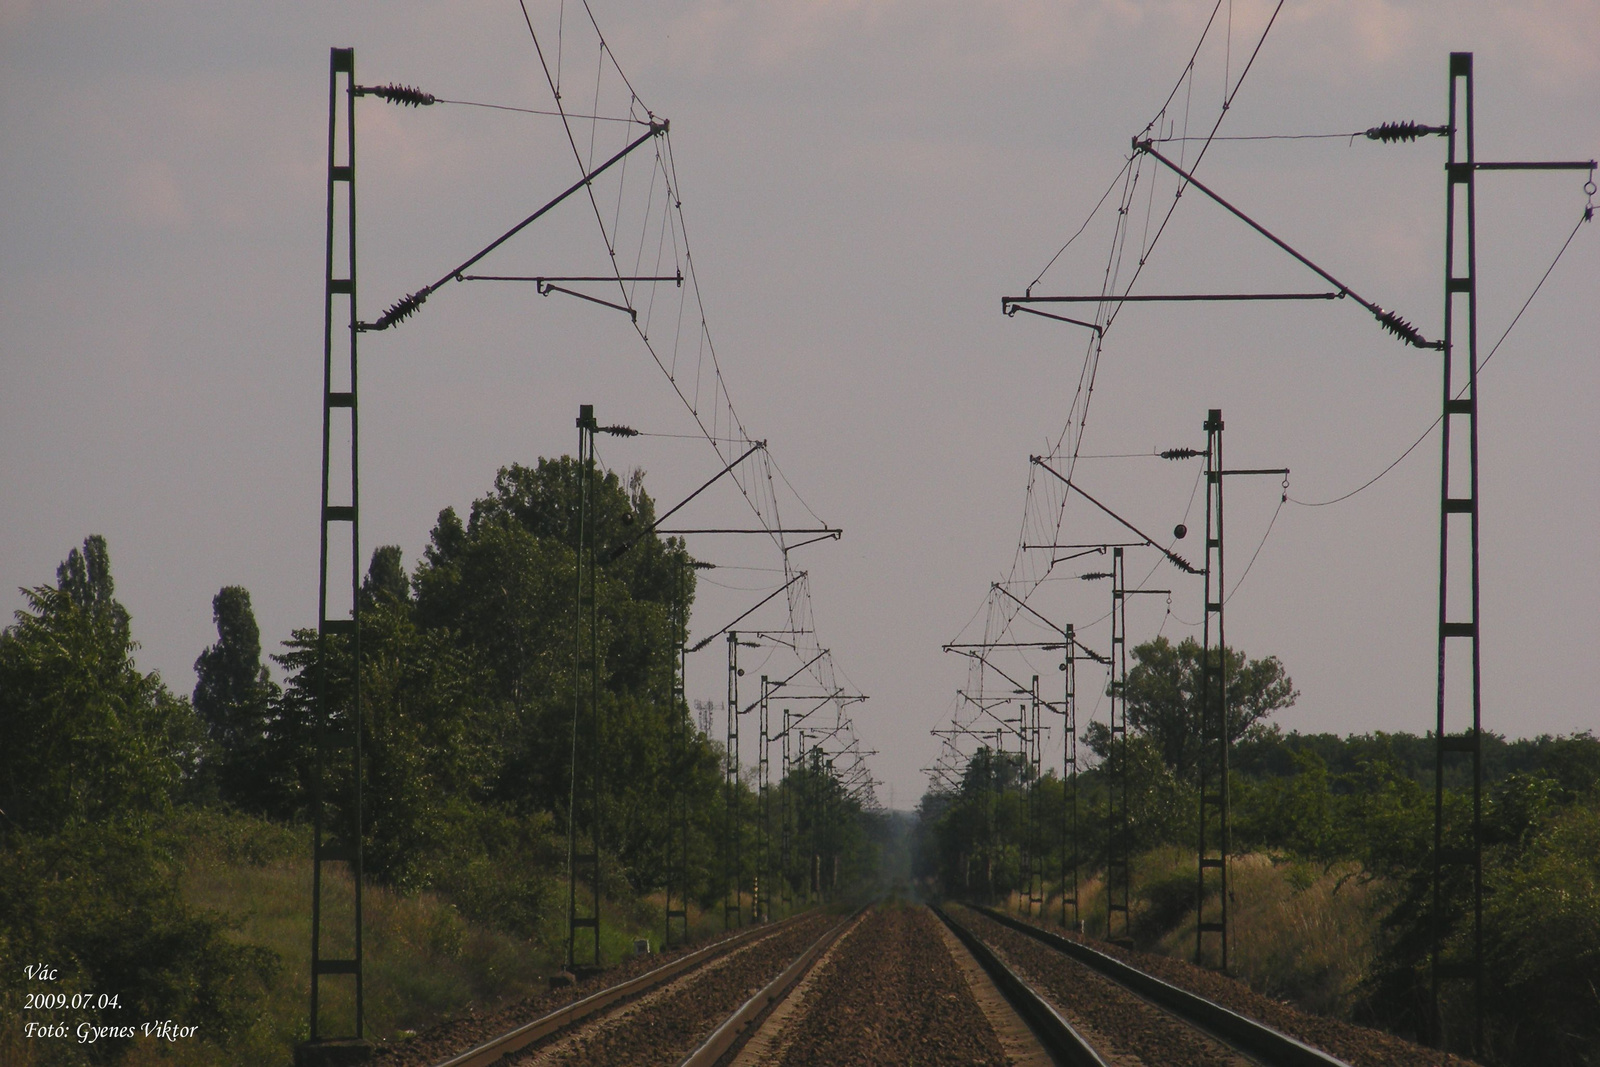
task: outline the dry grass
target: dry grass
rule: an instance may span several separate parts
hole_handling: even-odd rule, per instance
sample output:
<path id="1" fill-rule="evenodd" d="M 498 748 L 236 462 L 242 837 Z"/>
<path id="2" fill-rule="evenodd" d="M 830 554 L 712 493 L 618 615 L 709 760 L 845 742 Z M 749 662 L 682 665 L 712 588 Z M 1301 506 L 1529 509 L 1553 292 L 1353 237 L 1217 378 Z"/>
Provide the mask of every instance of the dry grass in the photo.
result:
<path id="1" fill-rule="evenodd" d="M 1236 856 L 1231 864 L 1230 971 L 1258 992 L 1291 1002 L 1305 1011 L 1348 1019 L 1355 989 L 1373 962 L 1380 920 L 1389 903 L 1384 886 L 1363 878 L 1358 864 L 1312 865 L 1257 855 Z M 1157 951 L 1183 958 L 1194 957 L 1194 918 L 1191 910 L 1180 924 L 1161 937 Z M 1193 858 L 1185 857 L 1184 872 L 1192 878 Z"/>
<path id="2" fill-rule="evenodd" d="M 1346 863 L 1325 867 L 1260 855 L 1236 856 L 1230 865 L 1230 971 L 1257 991 L 1319 1014 L 1348 1020 L 1356 988 L 1373 962 L 1381 917 L 1392 903 L 1387 886 L 1364 878 L 1358 864 Z M 1132 924 L 1139 949 L 1192 960 L 1195 948 L 1193 901 L 1195 861 L 1192 851 L 1168 846 L 1137 857 L 1133 873 Z M 1106 935 L 1105 883 L 1098 873 L 1079 879 L 1081 931 L 1094 938 Z M 1061 922 L 1060 898 L 1052 891 L 1044 905 L 1044 922 Z M 1014 893 L 1001 906 L 1020 914 L 1020 901 Z"/>
<path id="3" fill-rule="evenodd" d="M 468 923 L 451 905 L 428 893 L 405 896 L 372 886 L 363 894 L 366 1031 L 379 1039 L 393 1039 L 471 1006 L 486 1008 L 536 989 L 553 967 L 548 954 L 515 938 Z M 236 1051 L 234 1063 L 282 1066 L 292 1045 L 308 1035 L 311 873 L 309 857 L 303 854 L 258 865 L 219 864 L 197 856 L 183 879 L 184 896 L 192 905 L 229 916 L 237 925 L 231 936 L 240 942 L 273 949 L 283 962 L 268 989 L 261 1017 Z M 352 1027 L 353 984 L 350 979 L 328 978 L 322 983 L 322 1028 L 332 1033 L 349 1032 Z M 331 907 L 325 922 L 325 955 L 342 954 L 349 946 L 331 935 L 341 927 L 349 930 L 349 911 Z M 324 900 L 343 902 L 351 898 L 349 877 L 325 872 Z"/>

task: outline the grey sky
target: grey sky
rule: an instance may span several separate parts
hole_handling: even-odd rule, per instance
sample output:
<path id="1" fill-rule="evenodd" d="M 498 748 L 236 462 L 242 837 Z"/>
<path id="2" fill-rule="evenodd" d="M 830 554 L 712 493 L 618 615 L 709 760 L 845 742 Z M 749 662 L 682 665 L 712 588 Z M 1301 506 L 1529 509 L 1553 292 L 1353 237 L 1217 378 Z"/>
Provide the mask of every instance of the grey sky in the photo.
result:
<path id="1" fill-rule="evenodd" d="M 846 537 L 796 554 L 811 576 L 819 638 L 870 702 L 853 710 L 877 773 L 907 806 L 966 670 L 938 647 L 959 634 L 1012 563 L 1032 454 L 1060 433 L 1083 360 L 1083 337 L 1070 327 L 998 314 L 1083 219 L 1182 70 L 1209 3 L 592 3 L 613 50 L 644 101 L 671 121 L 676 165 L 706 308 L 734 404 L 809 505 Z M 186 692 L 195 655 L 213 638 L 209 597 L 224 583 L 249 587 L 269 643 L 314 616 L 327 47 L 354 45 L 362 82 L 406 82 L 451 97 L 546 108 L 549 99 L 516 4 L 0 3 L 0 606 L 8 615 L 84 535 L 105 533 L 145 666 Z M 414 562 L 440 507 L 468 505 L 502 464 L 571 451 L 576 405 L 657 433 L 694 428 L 626 322 L 524 291 L 457 288 L 363 351 L 363 533 L 368 547 L 398 542 Z M 1600 231 L 1585 226 L 1482 381 L 1485 721 L 1512 736 L 1596 726 L 1586 678 L 1600 634 L 1593 532 L 1600 523 L 1592 428 L 1600 402 Z M 1129 308 L 1106 340 L 1083 452 L 1104 455 L 1201 442 L 1205 408 L 1224 409 L 1230 463 L 1291 467 L 1294 498 L 1328 500 L 1368 480 L 1413 441 L 1438 413 L 1438 357 L 1400 346 L 1345 303 L 1245 309 Z M 1353 131 L 1395 118 L 1443 122 L 1448 51 L 1475 50 L 1480 158 L 1593 158 L 1600 150 L 1600 13 L 1593 4 L 1289 2 L 1224 123 L 1223 134 Z M 1432 718 L 1438 470 L 1437 436 L 1370 490 L 1332 508 L 1285 507 L 1229 613 L 1230 643 L 1283 658 L 1303 695 L 1281 724 L 1305 730 L 1427 729 Z M 369 312 L 434 278 L 576 177 L 554 119 L 363 103 L 360 122 L 362 301 Z M 1353 286 L 1438 333 L 1443 213 L 1442 141 L 1396 148 L 1340 141 L 1226 143 L 1211 149 L 1201 176 Z M 1484 177 L 1479 202 L 1484 351 L 1499 336 L 1583 211 L 1582 175 Z M 1138 291 L 1310 284 L 1286 260 L 1191 193 L 1182 203 Z M 1157 530 L 1181 518 L 1194 474 L 1144 460 L 1084 460 L 1081 479 Z M 717 468 L 703 441 L 653 438 L 601 444 L 609 464 L 646 467 L 657 499 L 672 502 Z M 1229 487 L 1230 572 L 1240 574 L 1277 504 L 1276 484 Z M 770 571 L 714 571 L 695 620 L 702 633 L 775 584 Z M 1040 291 L 1096 290 L 1106 251 L 1085 241 L 1053 269 Z M 1179 583 L 1170 621 L 1158 597 L 1129 616 L 1133 640 L 1198 618 L 1199 590 Z M 530 248 L 539 270 L 594 254 L 592 230 L 556 224 Z M 1039 592 L 1041 611 L 1086 623 L 1103 612 L 1101 589 L 1059 582 Z M 1232 74 L 1271 6 L 1236 0 Z M 756 546 L 696 542 L 697 553 L 733 566 L 775 567 Z M 691 661 L 690 697 L 722 697 L 718 652 Z M 1105 532 L 1084 511 L 1069 509 L 1066 532 L 1086 541 Z M 1193 115 L 1214 114 L 1222 87 L 1197 80 Z M 726 499 L 702 515 L 739 518 Z"/>

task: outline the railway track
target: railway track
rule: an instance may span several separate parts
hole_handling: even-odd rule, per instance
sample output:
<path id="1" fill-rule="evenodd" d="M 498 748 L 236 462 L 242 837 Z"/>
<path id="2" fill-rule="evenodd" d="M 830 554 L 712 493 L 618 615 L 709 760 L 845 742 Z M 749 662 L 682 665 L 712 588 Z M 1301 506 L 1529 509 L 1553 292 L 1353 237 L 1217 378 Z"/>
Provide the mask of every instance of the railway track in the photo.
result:
<path id="1" fill-rule="evenodd" d="M 940 911 L 941 918 L 958 931 L 1059 1062 L 1077 1067 L 1102 1067 L 1129 1062 L 1200 1067 L 1352 1067 L 1345 1060 L 1139 969 L 1093 948 L 986 908 L 962 908 L 959 920 Z"/>
<path id="2" fill-rule="evenodd" d="M 887 907 L 857 919 L 804 984 L 787 976 L 812 966 L 810 956 L 798 961 L 773 987 L 752 998 L 678 1067 L 818 1067 L 840 1063 L 995 1064 L 1022 1063 L 1076 1067 L 1348 1067 L 1345 1062 L 1278 1031 L 1073 942 L 1053 942 L 1047 932 L 964 908 L 955 917 L 940 908 Z M 964 956 L 982 969 L 977 980 L 961 971 Z M 940 936 L 940 922 L 953 936 L 947 944 Z"/>
<path id="3" fill-rule="evenodd" d="M 987 919 L 1069 959 L 1248 1058 L 1267 1067 L 1351 1067 L 1347 1062 L 1265 1024 L 1146 972 L 1090 946 L 984 907 L 971 909 Z"/>
<path id="4" fill-rule="evenodd" d="M 448 1056 L 394 1060 L 394 1067 L 483 1067 L 522 1064 L 605 1067 L 820 1067 L 848 1063 L 1047 1067 L 1409 1067 L 1455 1061 L 1385 1035 L 1346 1026 L 1369 1042 L 1343 1058 L 1094 947 L 988 909 L 957 906 L 946 909 L 892 903 L 866 907 L 850 916 L 811 913 L 741 933 L 517 1022 Z"/>
<path id="5" fill-rule="evenodd" d="M 810 911 L 775 924 L 754 927 L 567 1002 L 535 1012 L 533 1017 L 487 1036 L 473 1035 L 465 1048 L 459 1035 L 449 1055 L 433 1054 L 422 1060 L 402 1046 L 384 1059 L 395 1065 L 426 1064 L 430 1067 L 481 1067 L 521 1064 L 673 1064 L 716 1023 L 722 1008 L 742 1002 L 752 985 L 761 987 L 797 955 L 814 959 L 817 946 L 827 944 L 849 921 Z M 683 1047 L 673 1054 L 673 1041 Z"/>

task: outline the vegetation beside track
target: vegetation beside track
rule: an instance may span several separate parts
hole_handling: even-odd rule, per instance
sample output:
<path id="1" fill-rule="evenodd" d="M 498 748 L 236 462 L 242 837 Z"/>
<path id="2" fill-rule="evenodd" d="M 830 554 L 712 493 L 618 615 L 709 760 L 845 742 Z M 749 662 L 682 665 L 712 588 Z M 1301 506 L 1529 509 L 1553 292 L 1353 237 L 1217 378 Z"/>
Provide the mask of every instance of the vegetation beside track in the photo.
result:
<path id="1" fill-rule="evenodd" d="M 1432 921 L 1433 739 L 1400 733 L 1350 736 L 1283 734 L 1267 716 L 1294 699 L 1292 684 L 1275 659 L 1253 661 L 1233 650 L 1234 704 L 1252 710 L 1236 722 L 1233 771 L 1232 970 L 1254 988 L 1312 1011 L 1417 1037 L 1427 1002 Z M 1600 1041 L 1600 739 L 1585 733 L 1566 737 L 1484 738 L 1486 1062 L 1497 1065 L 1591 1065 Z M 1129 815 L 1134 848 L 1132 932 L 1140 949 L 1193 958 L 1198 797 L 1191 748 L 1199 649 L 1157 640 L 1132 650 L 1136 665 L 1129 673 Z M 923 796 L 916 833 L 916 874 L 928 892 L 1016 907 L 1028 834 L 1028 793 L 1035 789 L 1048 895 L 1045 918 L 1060 921 L 1058 882 L 1070 792 L 1055 772 L 1030 782 L 1020 756 L 984 747 L 972 757 L 959 784 Z M 1077 777 L 1081 916 L 1085 933 L 1104 935 L 1105 775 L 1103 761 Z M 1471 782 L 1453 772 L 1444 791 L 1446 846 L 1470 841 Z M 1452 954 L 1465 953 L 1471 895 L 1459 884 L 1447 890 L 1441 915 Z M 1470 1027 L 1471 1006 L 1447 983 L 1443 1007 L 1448 1028 L 1461 1033 Z M 1105 738 L 1090 730 L 1085 740 L 1103 759 Z"/>
<path id="2" fill-rule="evenodd" d="M 567 457 L 503 469 L 464 520 L 445 508 L 414 569 L 395 545 L 375 550 L 363 585 L 361 662 L 341 635 L 319 644 L 314 629 L 296 629 L 267 660 L 246 589 L 225 586 L 212 602 L 219 640 L 199 653 L 192 701 L 136 666 L 132 618 L 116 599 L 108 545 L 96 535 L 71 552 L 52 582 L 35 586 L 0 642 L 0 1060 L 8 1065 L 244 1062 L 280 1065 L 306 1028 L 316 676 L 323 668 L 335 693 L 360 671 L 363 699 L 368 1033 L 388 1040 L 450 1013 L 515 996 L 560 964 L 565 946 L 566 813 L 573 700 L 572 631 L 578 465 Z M 725 813 L 740 830 L 741 909 L 750 915 L 757 857 L 757 799 L 748 784 L 725 790 L 722 747 L 695 727 L 673 688 L 675 601 L 688 616 L 696 572 L 681 541 L 647 537 L 623 551 L 656 516 L 639 471 L 625 481 L 604 471 L 591 500 L 598 554 L 603 782 L 599 849 L 605 860 L 602 957 L 612 963 L 632 953 L 635 937 L 661 944 L 673 793 L 688 798 L 688 888 L 691 935 L 721 928 L 725 869 L 719 850 Z M 777 812 L 794 812 L 788 863 L 762 891 L 795 903 L 846 895 L 875 877 L 892 829 L 886 816 L 865 812 L 820 760 L 807 760 L 774 787 L 769 841 L 778 842 Z M 117 1025 L 164 1019 L 200 1028 L 185 1042 L 113 1037 L 91 1042 L 24 1037 L 28 993 L 120 994 L 120 1006 L 76 1013 L 67 1021 Z M 46 986 L 23 972 L 30 962 L 61 972 Z M 669 738 L 681 727 L 688 749 L 674 756 Z"/>

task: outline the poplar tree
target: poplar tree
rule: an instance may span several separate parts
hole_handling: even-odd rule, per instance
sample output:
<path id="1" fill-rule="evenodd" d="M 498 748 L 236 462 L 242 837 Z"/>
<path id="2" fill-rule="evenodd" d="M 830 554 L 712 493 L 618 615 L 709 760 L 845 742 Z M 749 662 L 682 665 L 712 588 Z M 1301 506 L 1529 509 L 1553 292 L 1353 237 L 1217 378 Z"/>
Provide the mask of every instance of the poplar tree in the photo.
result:
<path id="1" fill-rule="evenodd" d="M 262 758 L 272 707 L 280 695 L 261 659 L 260 635 L 248 590 L 240 586 L 224 586 L 212 600 L 213 614 L 219 641 L 203 651 L 194 663 L 197 679 L 192 702 L 206 733 L 207 749 L 203 763 L 206 788 L 222 800 L 244 810 L 264 811 Z"/>

